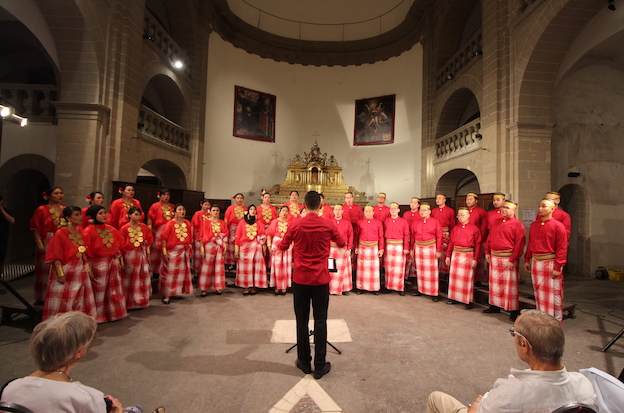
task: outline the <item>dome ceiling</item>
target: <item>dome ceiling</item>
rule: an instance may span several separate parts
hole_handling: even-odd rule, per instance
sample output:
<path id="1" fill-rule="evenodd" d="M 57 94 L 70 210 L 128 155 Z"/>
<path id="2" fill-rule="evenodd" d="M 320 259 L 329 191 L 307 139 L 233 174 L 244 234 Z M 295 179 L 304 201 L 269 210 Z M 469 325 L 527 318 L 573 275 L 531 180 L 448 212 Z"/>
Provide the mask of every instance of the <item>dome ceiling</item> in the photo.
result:
<path id="1" fill-rule="evenodd" d="M 205 6 L 212 28 L 225 40 L 249 52 L 278 61 L 317 66 L 356 65 L 385 60 L 398 55 L 414 46 L 422 36 L 430 7 L 434 4 L 434 0 L 317 0 L 313 2 L 306 0 L 206 0 Z"/>

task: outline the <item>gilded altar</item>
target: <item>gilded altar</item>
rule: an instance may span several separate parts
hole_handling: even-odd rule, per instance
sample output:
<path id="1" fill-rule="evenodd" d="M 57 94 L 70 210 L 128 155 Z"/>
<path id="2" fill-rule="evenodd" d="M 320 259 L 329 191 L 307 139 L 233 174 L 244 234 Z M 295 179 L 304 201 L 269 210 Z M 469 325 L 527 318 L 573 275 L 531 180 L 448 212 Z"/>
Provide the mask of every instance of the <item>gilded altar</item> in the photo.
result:
<path id="1" fill-rule="evenodd" d="M 316 141 L 308 154 L 305 151 L 303 156 L 297 154 L 290 162 L 286 178 L 282 184 L 277 184 L 268 190 L 272 195 L 272 202 L 277 205 L 288 202 L 290 191 L 298 190 L 302 203 L 305 193 L 312 190 L 324 194 L 326 204 L 344 204 L 344 192 L 353 192 L 356 203 L 364 206 L 367 202 L 365 193 L 357 191 L 354 187 L 346 185 L 342 174 L 342 169 L 333 155 L 328 157 L 327 153 L 322 153 Z"/>

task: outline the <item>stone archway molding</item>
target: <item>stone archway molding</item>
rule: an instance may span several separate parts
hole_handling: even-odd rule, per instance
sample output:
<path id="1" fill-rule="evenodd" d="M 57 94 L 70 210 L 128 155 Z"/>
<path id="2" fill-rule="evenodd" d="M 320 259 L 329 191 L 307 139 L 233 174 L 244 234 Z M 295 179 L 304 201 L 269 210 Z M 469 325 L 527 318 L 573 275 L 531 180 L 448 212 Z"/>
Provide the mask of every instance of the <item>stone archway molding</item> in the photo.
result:
<path id="1" fill-rule="evenodd" d="M 171 189 L 187 189 L 187 180 L 183 171 L 179 166 L 172 162 L 164 159 L 156 159 L 146 162 L 140 167 L 153 174 L 161 181 L 163 187 Z"/>
<path id="2" fill-rule="evenodd" d="M 14 157 L 5 162 L 0 168 L 0 193 L 5 194 L 7 191 L 9 181 L 17 172 L 27 169 L 33 169 L 42 173 L 48 180 L 51 184 L 54 182 L 55 172 L 55 163 L 43 156 L 35 154 L 22 154 Z"/>

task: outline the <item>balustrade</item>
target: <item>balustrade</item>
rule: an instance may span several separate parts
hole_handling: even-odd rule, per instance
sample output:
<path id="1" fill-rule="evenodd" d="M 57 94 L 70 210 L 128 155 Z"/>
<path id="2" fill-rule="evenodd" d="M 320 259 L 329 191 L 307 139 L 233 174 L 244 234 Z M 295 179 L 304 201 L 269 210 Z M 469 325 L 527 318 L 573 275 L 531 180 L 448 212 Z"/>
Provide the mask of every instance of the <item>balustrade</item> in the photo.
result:
<path id="1" fill-rule="evenodd" d="M 470 63 L 472 59 L 480 57 L 482 54 L 482 35 L 481 31 L 478 31 L 466 42 L 465 46 L 454 55 L 438 73 L 437 78 L 437 85 L 438 89 L 445 85 L 446 83 L 455 78 L 460 71 Z"/>
<path id="2" fill-rule="evenodd" d="M 450 133 L 437 139 L 435 143 L 437 160 L 442 160 L 441 158 L 458 156 L 476 149 L 480 148 L 481 144 L 481 136 L 480 132 L 481 124 L 480 118 L 466 124 Z"/>
<path id="3" fill-rule="evenodd" d="M 17 115 L 27 117 L 30 122 L 52 122 L 55 116 L 55 109 L 50 102 L 57 100 L 57 90 L 56 85 L 50 85 L 2 83 L 0 86 L 0 96 L 14 108 Z"/>
<path id="4" fill-rule="evenodd" d="M 141 135 L 148 137 L 156 140 L 173 146 L 188 152 L 189 151 L 190 133 L 178 125 L 150 109 L 145 106 L 141 106 L 139 113 L 139 118 L 138 129 Z"/>
<path id="5" fill-rule="evenodd" d="M 177 44 L 170 35 L 160 23 L 156 17 L 146 8 L 145 12 L 143 37 L 147 40 L 151 41 L 154 46 L 155 50 L 159 53 L 162 58 L 167 60 L 169 64 L 173 65 L 174 62 L 179 61 L 183 64 L 183 68 L 177 69 L 182 71 L 185 75 L 190 76 L 191 70 L 191 63 L 190 59 L 182 49 Z"/>

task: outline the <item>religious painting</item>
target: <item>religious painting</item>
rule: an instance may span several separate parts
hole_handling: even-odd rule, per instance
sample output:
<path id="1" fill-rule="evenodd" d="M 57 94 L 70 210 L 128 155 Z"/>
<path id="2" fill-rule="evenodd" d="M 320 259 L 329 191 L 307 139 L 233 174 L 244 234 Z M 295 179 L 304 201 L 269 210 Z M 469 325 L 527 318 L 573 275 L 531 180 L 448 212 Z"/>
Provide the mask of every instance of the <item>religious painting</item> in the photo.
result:
<path id="1" fill-rule="evenodd" d="M 386 96 L 356 100 L 355 105 L 355 119 L 354 146 L 365 145 L 390 144 L 394 142 L 394 132 L 395 102 L 396 94 Z"/>
<path id="2" fill-rule="evenodd" d="M 239 86 L 235 86 L 234 125 L 233 135 L 237 137 L 259 140 L 270 142 L 275 142 L 275 116 L 276 96 L 269 94 L 249 89 Z"/>

